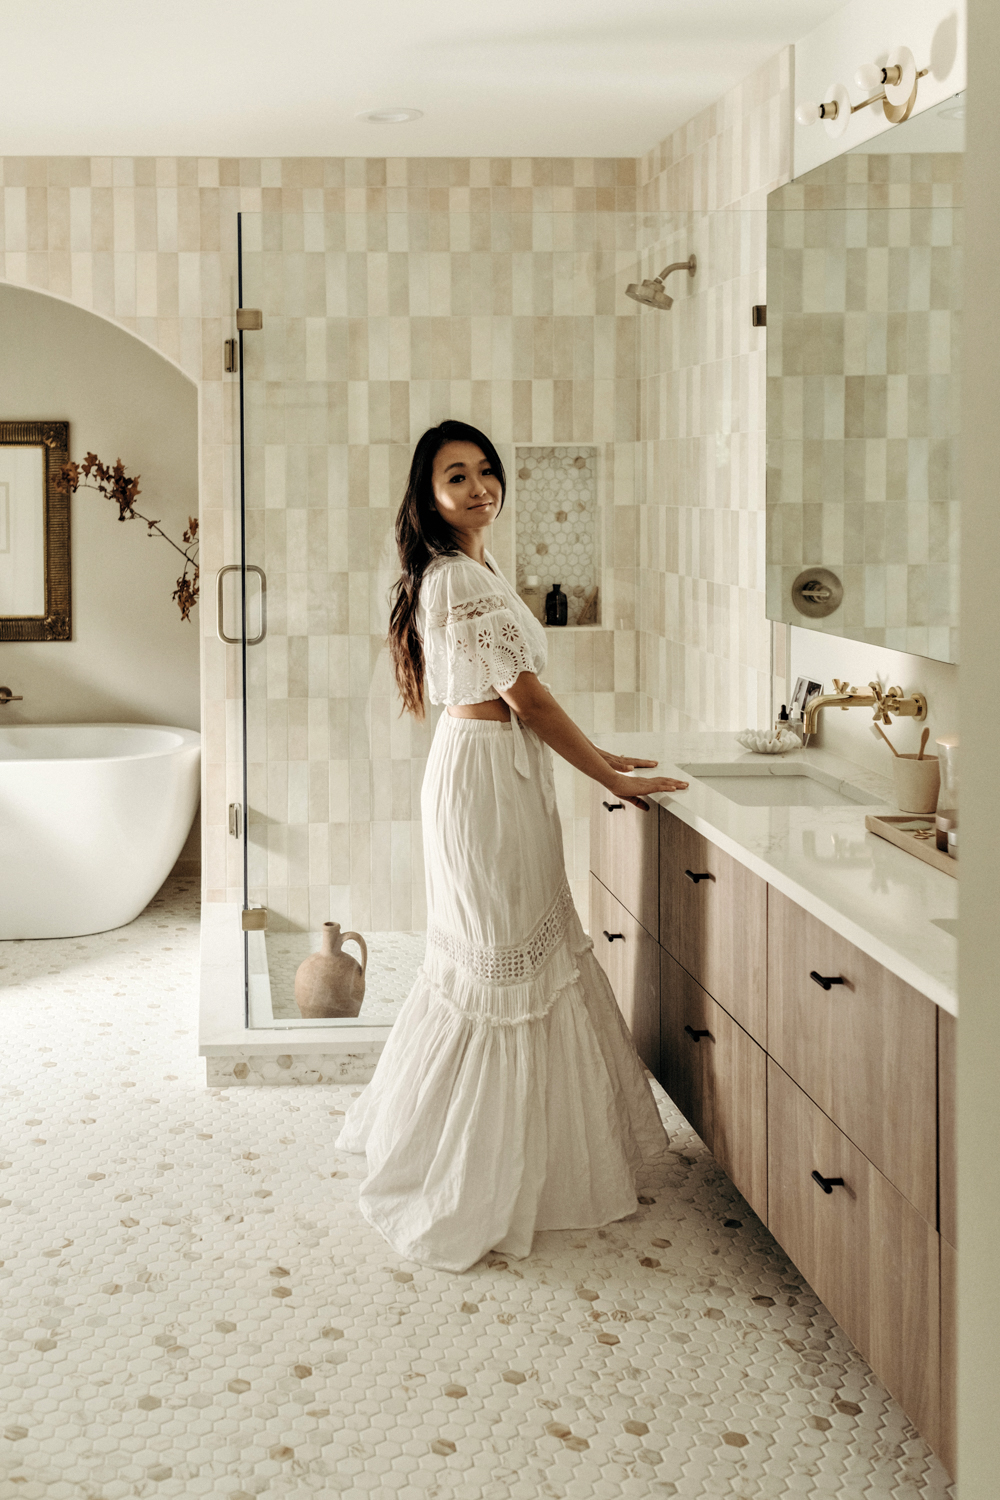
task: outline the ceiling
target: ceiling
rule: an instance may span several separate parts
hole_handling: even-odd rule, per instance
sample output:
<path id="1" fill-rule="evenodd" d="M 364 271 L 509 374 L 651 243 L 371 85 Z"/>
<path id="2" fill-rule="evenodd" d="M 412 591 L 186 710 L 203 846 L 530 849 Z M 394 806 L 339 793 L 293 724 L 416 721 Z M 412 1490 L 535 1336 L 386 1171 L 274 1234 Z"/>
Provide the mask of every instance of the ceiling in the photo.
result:
<path id="1" fill-rule="evenodd" d="M 716 99 L 777 51 L 841 7 L 844 0 L 507 0 L 503 5 L 474 0 L 114 0 L 3 0 L 2 21 L 5 84 L 0 97 L 0 150 L 9 155 L 636 156 Z M 420 108 L 425 117 L 407 125 L 374 125 L 356 120 L 358 112 L 392 105 Z"/>

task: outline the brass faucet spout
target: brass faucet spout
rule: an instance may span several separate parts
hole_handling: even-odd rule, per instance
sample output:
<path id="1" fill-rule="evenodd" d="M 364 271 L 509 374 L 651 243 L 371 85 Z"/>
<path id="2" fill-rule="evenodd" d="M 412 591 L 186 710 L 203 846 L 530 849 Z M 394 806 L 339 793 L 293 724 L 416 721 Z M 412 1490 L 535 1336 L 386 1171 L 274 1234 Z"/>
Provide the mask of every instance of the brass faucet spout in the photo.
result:
<path id="1" fill-rule="evenodd" d="M 855 707 L 875 707 L 874 719 L 890 725 L 892 716 L 914 717 L 918 722 L 927 717 L 927 704 L 925 696 L 916 692 L 904 698 L 901 687 L 891 687 L 885 691 L 878 683 L 869 683 L 869 692 L 857 687 L 848 687 L 847 683 L 834 679 L 838 692 L 814 695 L 806 704 L 803 720 L 803 735 L 805 739 L 817 731 L 820 712 L 827 707 L 838 707 L 843 710 Z"/>

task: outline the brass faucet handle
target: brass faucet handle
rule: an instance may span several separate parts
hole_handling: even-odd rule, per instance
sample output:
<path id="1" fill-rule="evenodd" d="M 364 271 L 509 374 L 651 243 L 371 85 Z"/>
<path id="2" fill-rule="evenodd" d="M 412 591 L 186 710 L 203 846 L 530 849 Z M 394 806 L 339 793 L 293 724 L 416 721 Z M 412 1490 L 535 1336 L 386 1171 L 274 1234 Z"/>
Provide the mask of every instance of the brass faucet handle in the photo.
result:
<path id="1" fill-rule="evenodd" d="M 847 681 L 834 678 L 833 681 L 836 691 L 841 694 L 848 694 L 854 689 L 850 689 Z"/>
<path id="2" fill-rule="evenodd" d="M 4 704 L 16 701 L 23 701 L 22 695 L 14 695 L 9 687 L 0 686 L 0 704 Z"/>
<path id="3" fill-rule="evenodd" d="M 888 725 L 892 722 L 888 709 L 892 705 L 891 692 L 888 699 L 880 684 L 873 681 L 868 684 L 875 702 L 873 720 L 876 724 L 880 721 Z"/>

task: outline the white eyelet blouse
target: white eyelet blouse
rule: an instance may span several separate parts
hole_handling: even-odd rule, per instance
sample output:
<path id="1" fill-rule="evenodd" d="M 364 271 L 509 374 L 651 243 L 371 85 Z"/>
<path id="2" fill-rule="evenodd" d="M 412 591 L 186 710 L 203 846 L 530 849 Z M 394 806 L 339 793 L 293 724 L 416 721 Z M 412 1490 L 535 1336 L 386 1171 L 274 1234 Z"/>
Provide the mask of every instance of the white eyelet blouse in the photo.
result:
<path id="1" fill-rule="evenodd" d="M 426 569 L 419 596 L 416 623 L 424 648 L 425 684 L 432 704 L 465 705 L 498 699 L 524 670 L 539 675 L 547 663 L 547 645 L 544 629 L 500 570 L 491 554 L 486 552 L 487 568 L 460 554 L 437 559 Z M 510 714 L 515 770 L 526 779 L 531 778 L 530 763 L 523 737 L 526 731 L 513 709 Z M 543 755 L 545 804 L 549 812 L 555 814 L 555 793 L 550 753 Z"/>
<path id="2" fill-rule="evenodd" d="M 459 706 L 497 699 L 523 671 L 540 674 L 547 662 L 547 644 L 544 629 L 500 570 L 490 552 L 485 553 L 489 569 L 460 554 L 434 560 L 426 570 L 420 592 L 416 621 L 424 649 L 426 687 L 431 703 Z"/>

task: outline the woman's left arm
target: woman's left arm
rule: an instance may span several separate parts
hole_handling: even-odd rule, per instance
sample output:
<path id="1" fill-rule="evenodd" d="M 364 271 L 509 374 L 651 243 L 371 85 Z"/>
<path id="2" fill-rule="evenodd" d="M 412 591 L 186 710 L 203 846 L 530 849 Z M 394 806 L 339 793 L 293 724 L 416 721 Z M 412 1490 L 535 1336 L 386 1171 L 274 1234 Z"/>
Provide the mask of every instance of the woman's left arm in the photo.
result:
<path id="1" fill-rule="evenodd" d="M 541 684 L 534 673 L 522 672 L 510 687 L 500 692 L 502 698 L 525 725 L 531 729 L 553 750 L 584 774 L 621 797 L 640 805 L 638 798 L 643 794 L 686 789 L 687 783 L 664 778 L 652 778 L 634 782 L 623 773 L 637 766 L 655 766 L 655 762 L 612 757 L 597 749 L 559 705 L 552 694 Z M 631 793 L 623 790 L 623 784 L 634 789 Z"/>

